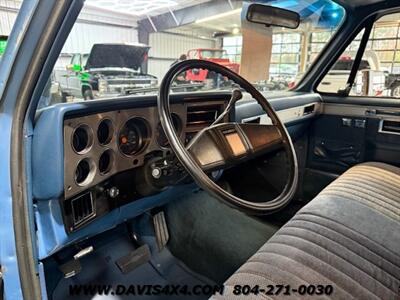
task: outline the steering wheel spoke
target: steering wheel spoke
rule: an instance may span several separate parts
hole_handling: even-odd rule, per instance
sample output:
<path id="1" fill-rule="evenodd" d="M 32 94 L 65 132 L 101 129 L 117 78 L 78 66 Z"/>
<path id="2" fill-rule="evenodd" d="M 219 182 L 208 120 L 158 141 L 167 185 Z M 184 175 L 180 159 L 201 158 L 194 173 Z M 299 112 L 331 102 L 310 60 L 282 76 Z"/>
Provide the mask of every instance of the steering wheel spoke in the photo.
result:
<path id="1" fill-rule="evenodd" d="M 224 168 L 226 164 L 226 156 L 224 155 L 224 151 L 220 146 L 215 138 L 214 132 L 209 128 L 203 131 L 196 139 L 194 142 L 190 143 L 187 149 L 188 151 L 202 169 L 204 171 L 212 171 Z"/>

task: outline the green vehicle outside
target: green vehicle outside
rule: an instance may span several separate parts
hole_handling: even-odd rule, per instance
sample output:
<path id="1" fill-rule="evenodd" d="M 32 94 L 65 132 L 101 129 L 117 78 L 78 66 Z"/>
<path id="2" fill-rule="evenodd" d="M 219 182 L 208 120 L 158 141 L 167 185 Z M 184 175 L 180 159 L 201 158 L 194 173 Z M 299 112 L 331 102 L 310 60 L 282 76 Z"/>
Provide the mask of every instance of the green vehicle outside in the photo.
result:
<path id="1" fill-rule="evenodd" d="M 95 81 L 91 80 L 91 75 L 85 68 L 86 64 L 89 54 L 74 54 L 71 59 L 70 64 L 66 65 L 67 75 L 66 73 L 67 80 L 66 84 L 62 85 L 61 83 L 61 93 L 64 100 L 69 96 L 77 97 L 78 98 L 82 97 L 86 100 L 95 99 L 93 90 L 98 90 L 98 85 Z"/>
<path id="2" fill-rule="evenodd" d="M 88 55 L 79 53 L 73 55 L 70 62 L 65 69 L 58 69 L 54 71 L 54 80 L 59 86 L 63 101 L 68 101 L 69 97 L 80 98 L 87 100 L 110 97 L 128 94 L 133 91 L 157 86 L 158 82 L 156 77 L 142 72 L 142 65 L 146 60 L 149 47 L 144 45 L 116 44 L 95 44 Z"/>
<path id="3" fill-rule="evenodd" d="M 0 60 L 3 55 L 7 44 L 7 41 L 8 37 L 3 35 L 1 36 L 0 37 Z"/>

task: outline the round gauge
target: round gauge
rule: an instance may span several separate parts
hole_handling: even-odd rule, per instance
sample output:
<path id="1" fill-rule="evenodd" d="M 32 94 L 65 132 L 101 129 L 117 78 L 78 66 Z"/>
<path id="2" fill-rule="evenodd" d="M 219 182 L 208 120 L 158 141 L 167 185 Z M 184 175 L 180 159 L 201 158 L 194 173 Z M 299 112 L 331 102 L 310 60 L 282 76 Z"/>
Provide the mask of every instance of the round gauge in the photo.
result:
<path id="1" fill-rule="evenodd" d="M 134 118 L 127 121 L 122 128 L 119 133 L 119 137 L 118 142 L 120 151 L 124 154 L 129 156 L 133 155 L 137 153 L 143 149 L 149 136 L 149 132 L 144 119 Z"/>
<path id="2" fill-rule="evenodd" d="M 81 154 L 86 153 L 91 148 L 93 140 L 93 134 L 92 130 L 88 125 L 82 124 L 74 130 L 72 138 L 72 147 L 76 153 Z"/>
<path id="3" fill-rule="evenodd" d="M 161 123 L 159 123 L 157 127 L 157 141 L 158 145 L 165 148 L 169 146 L 169 143 L 167 138 L 161 125 Z M 174 113 L 172 113 L 171 116 L 174 127 L 179 137 L 182 127 L 182 122 L 178 115 Z"/>
<path id="4" fill-rule="evenodd" d="M 101 145 L 106 145 L 111 141 L 113 134 L 113 125 L 111 120 L 109 119 L 103 119 L 100 123 L 97 130 L 97 134 L 98 140 Z"/>

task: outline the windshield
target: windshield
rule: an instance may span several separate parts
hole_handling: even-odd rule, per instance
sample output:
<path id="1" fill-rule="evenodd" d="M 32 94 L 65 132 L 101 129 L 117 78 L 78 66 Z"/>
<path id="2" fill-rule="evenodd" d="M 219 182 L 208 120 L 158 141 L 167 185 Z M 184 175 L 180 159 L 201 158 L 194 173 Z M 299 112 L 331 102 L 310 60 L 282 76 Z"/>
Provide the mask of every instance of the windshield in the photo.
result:
<path id="1" fill-rule="evenodd" d="M 3 55 L 7 44 L 7 36 L 1 36 L 0 34 L 0 60 Z"/>
<path id="2" fill-rule="evenodd" d="M 182 0 L 183 5 L 167 7 L 152 7 L 150 11 L 143 12 L 139 10 L 125 11 L 117 7 L 111 8 L 101 1 L 87 0 L 83 9 L 65 43 L 40 102 L 39 108 L 62 102 L 73 102 L 138 95 L 157 94 L 159 85 L 171 65 L 186 59 L 206 59 L 222 65 L 241 75 L 262 91 L 283 91 L 292 88 L 308 69 L 346 17 L 344 9 L 333 1 L 325 0 L 263 1 L 263 3 L 297 12 L 301 17 L 300 26 L 294 30 L 270 26 L 261 30 L 242 27 L 241 12 L 241 4 L 228 5 L 222 10 L 214 10 L 213 15 L 195 7 L 217 6 L 218 0 L 197 2 Z M 172 92 L 184 92 L 188 93 L 209 90 L 232 89 L 232 83 L 222 76 L 206 70 L 194 70 L 177 75 Z M 180 22 L 175 22 L 173 16 L 174 11 L 187 14 L 185 19 Z M 348 62 L 344 62 L 338 69 L 347 69 Z M 110 5 L 117 0 L 109 0 Z"/>

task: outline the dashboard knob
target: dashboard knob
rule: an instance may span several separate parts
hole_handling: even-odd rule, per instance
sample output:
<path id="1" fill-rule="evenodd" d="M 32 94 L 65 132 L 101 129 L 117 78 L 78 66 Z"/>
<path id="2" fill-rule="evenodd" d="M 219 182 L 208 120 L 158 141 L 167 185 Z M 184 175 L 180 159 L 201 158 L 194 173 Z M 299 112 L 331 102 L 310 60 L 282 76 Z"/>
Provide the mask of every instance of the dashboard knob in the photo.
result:
<path id="1" fill-rule="evenodd" d="M 157 168 L 152 169 L 152 173 L 151 171 L 152 176 L 156 179 L 159 179 L 160 178 L 162 174 L 161 169 L 156 167 Z"/>
<path id="2" fill-rule="evenodd" d="M 120 191 L 119 190 L 117 187 L 112 187 L 108 190 L 108 194 L 110 198 L 116 198 L 119 194 Z"/>

